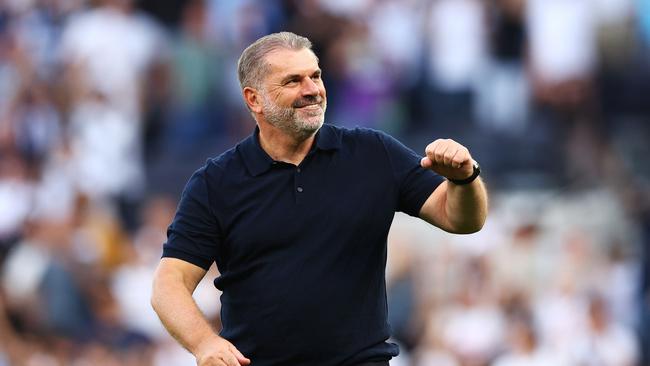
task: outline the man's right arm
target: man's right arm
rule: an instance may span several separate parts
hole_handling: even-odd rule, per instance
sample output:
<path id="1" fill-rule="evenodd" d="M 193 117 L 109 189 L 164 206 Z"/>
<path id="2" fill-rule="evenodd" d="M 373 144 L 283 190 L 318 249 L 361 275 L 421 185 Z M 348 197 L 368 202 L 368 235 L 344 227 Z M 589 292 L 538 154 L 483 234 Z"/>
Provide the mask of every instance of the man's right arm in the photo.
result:
<path id="1" fill-rule="evenodd" d="M 199 366 L 244 366 L 250 364 L 250 360 L 245 357 L 227 340 L 218 336 L 204 316 L 193 299 L 192 294 L 200 281 L 205 275 L 207 271 L 202 268 L 183 260 L 172 258 L 162 258 L 155 274 L 151 302 L 153 308 L 168 331 L 178 342 L 195 356 Z"/>

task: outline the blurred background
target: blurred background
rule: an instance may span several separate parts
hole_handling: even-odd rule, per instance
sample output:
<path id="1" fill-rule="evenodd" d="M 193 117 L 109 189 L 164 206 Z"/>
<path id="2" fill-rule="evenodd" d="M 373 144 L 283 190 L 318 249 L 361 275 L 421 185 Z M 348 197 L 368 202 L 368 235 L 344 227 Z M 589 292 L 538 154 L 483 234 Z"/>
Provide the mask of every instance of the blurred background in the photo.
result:
<path id="1" fill-rule="evenodd" d="M 484 169 L 483 177 L 491 193 L 491 212 L 483 232 L 468 236 L 451 236 L 398 213 L 390 237 L 387 279 L 391 325 L 403 353 L 390 365 L 439 366 L 523 366 L 532 365 L 625 366 L 650 365 L 650 153 L 650 0 L 223 0 L 1 0 L 0 5 L 0 366 L 101 365 L 193 365 L 195 360 L 166 334 L 149 305 L 150 283 L 180 191 L 194 169 L 250 134 L 255 126 L 242 101 L 236 74 L 236 61 L 243 48 L 263 34 L 286 29 L 311 38 L 319 55 L 329 98 L 326 122 L 344 126 L 365 126 L 388 131 L 419 153 L 434 138 L 452 138 L 467 146 Z M 218 275 L 214 267 L 196 292 L 197 300 L 218 329 L 220 300 L 210 280 Z"/>

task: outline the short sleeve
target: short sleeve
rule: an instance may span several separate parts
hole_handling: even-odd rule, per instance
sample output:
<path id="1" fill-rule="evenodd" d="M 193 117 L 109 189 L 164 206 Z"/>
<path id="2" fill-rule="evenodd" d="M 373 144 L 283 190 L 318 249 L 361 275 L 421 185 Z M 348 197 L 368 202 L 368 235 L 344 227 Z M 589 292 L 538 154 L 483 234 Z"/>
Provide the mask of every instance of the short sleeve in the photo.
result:
<path id="1" fill-rule="evenodd" d="M 162 257 L 174 257 L 192 263 L 207 270 L 217 258 L 219 244 L 221 239 L 220 228 L 216 219 L 210 208 L 210 203 L 204 167 L 193 174 L 184 189 L 174 218 L 167 231 L 167 241 L 163 246 L 163 252 Z"/>
<path id="2" fill-rule="evenodd" d="M 444 178 L 430 170 L 422 168 L 420 164 L 421 157 L 413 151 L 391 136 L 379 131 L 380 136 L 388 157 L 395 178 L 398 186 L 398 205 L 397 210 L 418 218 L 420 210 L 424 203 L 438 185 L 444 181 Z"/>

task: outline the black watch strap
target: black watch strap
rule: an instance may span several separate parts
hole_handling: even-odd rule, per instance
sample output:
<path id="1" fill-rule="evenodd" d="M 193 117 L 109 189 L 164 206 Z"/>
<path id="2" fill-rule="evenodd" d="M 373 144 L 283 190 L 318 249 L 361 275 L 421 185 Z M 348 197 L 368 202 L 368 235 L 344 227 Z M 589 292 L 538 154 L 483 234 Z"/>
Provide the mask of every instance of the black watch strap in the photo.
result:
<path id="1" fill-rule="evenodd" d="M 480 165 L 475 161 L 473 161 L 473 171 L 472 175 L 467 178 L 460 180 L 452 179 L 448 179 L 450 182 L 456 185 L 466 185 L 472 182 L 480 175 L 481 171 Z"/>

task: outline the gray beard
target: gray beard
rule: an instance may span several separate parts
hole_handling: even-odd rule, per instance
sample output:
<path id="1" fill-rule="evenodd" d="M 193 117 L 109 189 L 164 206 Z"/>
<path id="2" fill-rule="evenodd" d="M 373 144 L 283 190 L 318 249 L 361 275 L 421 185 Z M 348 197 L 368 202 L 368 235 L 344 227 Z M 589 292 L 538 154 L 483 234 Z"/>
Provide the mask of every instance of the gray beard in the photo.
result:
<path id="1" fill-rule="evenodd" d="M 323 111 L 320 115 L 319 119 L 319 123 L 315 124 L 310 123 L 306 120 L 300 118 L 297 114 L 297 110 L 293 107 L 281 107 L 271 101 L 264 95 L 262 107 L 264 115 L 268 123 L 299 140 L 304 140 L 311 136 L 318 131 L 324 122 L 324 113 L 326 109 L 326 104 L 323 102 Z"/>

